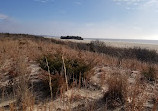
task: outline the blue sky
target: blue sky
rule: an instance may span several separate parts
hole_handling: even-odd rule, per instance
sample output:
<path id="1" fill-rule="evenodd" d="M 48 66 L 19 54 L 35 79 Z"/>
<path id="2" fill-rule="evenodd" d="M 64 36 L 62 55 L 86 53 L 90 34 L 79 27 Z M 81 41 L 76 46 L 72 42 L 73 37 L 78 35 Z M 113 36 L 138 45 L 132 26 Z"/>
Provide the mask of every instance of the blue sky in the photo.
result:
<path id="1" fill-rule="evenodd" d="M 110 38 L 133 39 L 158 39 L 158 0 L 0 0 L 0 32 L 20 33 L 24 33 L 44 35 L 52 35 L 56 36 L 67 35 L 76 35 L 81 36 L 85 38 Z"/>

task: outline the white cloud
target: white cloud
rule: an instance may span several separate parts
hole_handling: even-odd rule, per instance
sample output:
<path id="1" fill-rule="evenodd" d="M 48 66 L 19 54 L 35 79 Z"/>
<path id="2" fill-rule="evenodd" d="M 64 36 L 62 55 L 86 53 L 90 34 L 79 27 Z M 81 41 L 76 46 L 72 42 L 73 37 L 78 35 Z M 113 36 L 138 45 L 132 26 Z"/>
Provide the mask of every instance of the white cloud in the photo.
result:
<path id="1" fill-rule="evenodd" d="M 0 12 L 0 20 L 3 20 L 8 18 L 8 16 L 4 14 L 1 14 Z"/>

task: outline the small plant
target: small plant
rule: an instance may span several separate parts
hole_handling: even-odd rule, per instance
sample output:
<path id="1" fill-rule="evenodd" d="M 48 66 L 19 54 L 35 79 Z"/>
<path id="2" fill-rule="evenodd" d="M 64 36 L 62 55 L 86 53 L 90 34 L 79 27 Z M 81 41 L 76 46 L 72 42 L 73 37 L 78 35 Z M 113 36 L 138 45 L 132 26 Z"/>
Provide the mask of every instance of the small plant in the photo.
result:
<path id="1" fill-rule="evenodd" d="M 147 70 L 142 71 L 143 76 L 149 81 L 155 81 L 156 77 L 156 72 L 155 68 L 150 66 Z"/>

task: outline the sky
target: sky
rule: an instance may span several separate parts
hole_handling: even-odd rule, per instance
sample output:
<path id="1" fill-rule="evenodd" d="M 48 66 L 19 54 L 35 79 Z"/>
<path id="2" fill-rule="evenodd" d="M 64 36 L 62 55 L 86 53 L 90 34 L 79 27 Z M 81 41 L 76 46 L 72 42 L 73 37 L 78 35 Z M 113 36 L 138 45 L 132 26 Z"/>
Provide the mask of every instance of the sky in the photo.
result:
<path id="1" fill-rule="evenodd" d="M 69 35 L 80 36 L 84 38 L 100 38 L 123 39 L 147 39 L 158 40 L 158 0 L 0 0 L 0 32 L 19 33 L 23 33 L 41 35 L 64 36 Z"/>

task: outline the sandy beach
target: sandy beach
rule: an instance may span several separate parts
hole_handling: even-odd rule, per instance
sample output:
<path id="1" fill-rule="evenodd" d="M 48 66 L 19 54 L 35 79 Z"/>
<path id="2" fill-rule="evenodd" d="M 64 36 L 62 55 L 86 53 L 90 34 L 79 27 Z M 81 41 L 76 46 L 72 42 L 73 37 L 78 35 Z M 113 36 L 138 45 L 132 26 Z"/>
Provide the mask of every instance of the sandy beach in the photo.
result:
<path id="1" fill-rule="evenodd" d="M 117 41 L 119 42 L 116 41 L 102 40 L 101 41 L 105 42 L 106 45 L 115 47 L 124 48 L 131 48 L 138 47 L 152 50 L 156 50 L 158 53 L 158 44 L 149 44 L 141 43 L 143 44 L 139 43 L 135 43 L 127 42 L 123 42 Z M 62 40 L 65 41 L 79 42 L 84 43 L 89 43 L 94 40 Z M 62 39 L 55 38 L 55 39 L 60 40 Z"/>
<path id="2" fill-rule="evenodd" d="M 156 50 L 158 53 L 158 45 L 154 44 L 145 44 L 141 43 L 143 44 L 139 43 L 135 43 L 125 42 L 121 42 L 107 41 L 103 41 L 109 46 L 111 46 L 123 48 L 131 48 L 138 47 L 152 50 Z"/>

